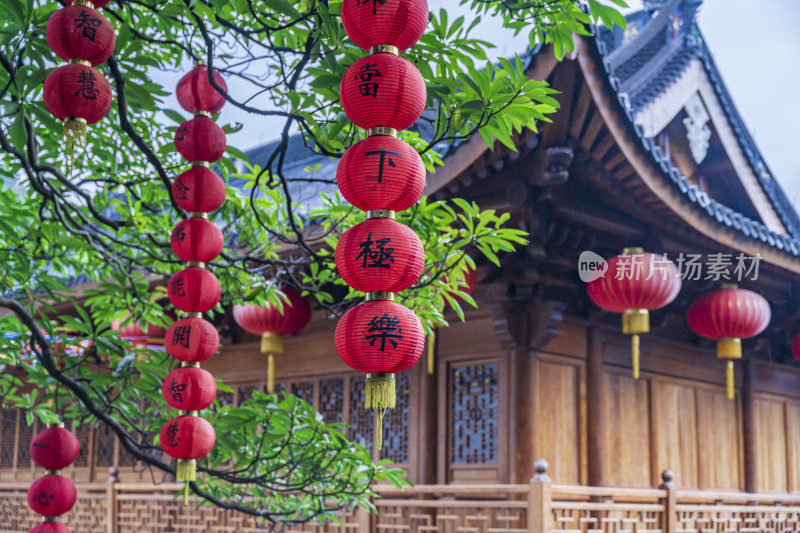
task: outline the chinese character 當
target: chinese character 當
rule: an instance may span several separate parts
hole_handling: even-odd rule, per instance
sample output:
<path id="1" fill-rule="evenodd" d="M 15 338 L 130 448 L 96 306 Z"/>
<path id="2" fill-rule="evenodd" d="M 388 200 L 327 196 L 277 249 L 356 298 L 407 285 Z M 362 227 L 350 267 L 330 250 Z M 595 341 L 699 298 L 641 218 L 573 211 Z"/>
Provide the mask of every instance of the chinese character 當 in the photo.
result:
<path id="1" fill-rule="evenodd" d="M 362 83 L 359 84 L 359 90 L 362 96 L 371 96 L 377 99 L 377 92 L 380 85 L 372 78 L 382 77 L 381 72 L 377 69 L 375 64 L 367 62 L 359 68 L 359 72 L 355 74 L 355 79 L 359 79 Z"/>

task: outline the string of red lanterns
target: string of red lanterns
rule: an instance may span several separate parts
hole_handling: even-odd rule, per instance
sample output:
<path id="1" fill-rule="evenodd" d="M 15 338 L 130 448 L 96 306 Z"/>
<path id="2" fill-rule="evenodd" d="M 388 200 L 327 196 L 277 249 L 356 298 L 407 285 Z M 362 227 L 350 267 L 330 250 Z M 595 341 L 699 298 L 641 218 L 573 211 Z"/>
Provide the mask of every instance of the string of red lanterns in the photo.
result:
<path id="1" fill-rule="evenodd" d="M 168 404 L 179 410 L 179 415 L 165 423 L 160 433 L 160 444 L 165 453 L 177 459 L 176 480 L 185 482 L 184 501 L 188 499 L 188 482 L 196 480 L 196 460 L 210 452 L 214 445 L 216 436 L 212 425 L 197 414 L 213 404 L 217 391 L 215 379 L 209 372 L 199 367 L 200 363 L 215 354 L 219 346 L 219 336 L 213 325 L 202 317 L 217 304 L 221 296 L 221 287 L 215 275 L 204 268 L 205 264 L 219 256 L 223 247 L 223 236 L 218 227 L 207 219 L 208 213 L 223 205 L 225 194 L 225 184 L 209 167 L 223 155 L 226 148 L 225 133 L 211 118 L 224 105 L 224 98 L 209 82 L 208 66 L 200 62 L 178 82 L 177 97 L 179 105 L 196 116 L 178 126 L 175 136 L 175 148 L 193 166 L 177 176 L 172 187 L 172 194 L 177 204 L 189 213 L 189 218 L 175 225 L 169 242 L 176 256 L 187 263 L 187 267 L 173 275 L 168 284 L 168 296 L 173 306 L 189 315 L 171 324 L 166 333 L 165 346 L 168 353 L 182 364 L 167 376 L 162 387 L 162 393 Z M 226 90 L 224 80 L 214 71 L 214 78 L 218 86 Z"/>
<path id="2" fill-rule="evenodd" d="M 645 252 L 640 248 L 626 248 L 623 253 L 608 260 L 605 275 L 588 283 L 587 290 L 590 299 L 599 307 L 607 311 L 622 314 L 622 325 L 623 333 L 631 336 L 631 344 L 633 377 L 639 379 L 639 334 L 649 333 L 649 312 L 664 307 L 673 301 L 680 291 L 682 285 L 676 265 L 664 256 Z"/>
<path id="3" fill-rule="evenodd" d="M 76 460 L 80 452 L 80 445 L 77 437 L 60 423 L 51 423 L 31 441 L 29 452 L 32 460 L 38 465 L 46 470 L 46 474 L 33 482 L 26 493 L 29 505 L 34 512 L 43 516 L 43 522 L 31 529 L 29 533 L 70 533 L 70 529 L 58 521 L 58 517 L 71 510 L 77 499 L 76 487 L 70 479 L 61 475 L 61 471 Z"/>
<path id="4" fill-rule="evenodd" d="M 717 341 L 717 358 L 726 360 L 726 390 L 728 399 L 735 399 L 734 365 L 733 361 L 742 357 L 741 339 L 753 337 L 761 333 L 769 324 L 771 317 L 771 310 L 765 298 L 755 292 L 739 288 L 734 284 L 724 284 L 721 289 L 701 295 L 693 301 L 687 311 L 687 324 L 698 336 Z"/>
<path id="5" fill-rule="evenodd" d="M 296 334 L 307 326 L 311 318 L 311 307 L 308 301 L 297 291 L 288 287 L 281 290 L 288 300 L 283 303 L 282 309 L 272 305 L 263 306 L 249 305 L 234 305 L 232 313 L 234 319 L 238 325 L 248 332 L 261 336 L 261 354 L 268 354 L 267 367 L 267 391 L 270 395 L 275 393 L 275 369 L 274 356 L 284 354 L 283 336 Z"/>
<path id="6" fill-rule="evenodd" d="M 412 147 L 396 138 L 397 131 L 412 126 L 422 114 L 426 101 L 426 87 L 420 72 L 398 53 L 418 42 L 429 19 L 426 0 L 389 0 L 369 3 L 356 0 L 344 0 L 342 7 L 342 19 L 346 31 L 356 45 L 369 51 L 369 55 L 358 60 L 347 69 L 341 83 L 340 96 L 343 110 L 355 125 L 367 130 L 367 138 L 353 145 L 345 152 L 337 170 L 337 183 L 345 199 L 367 213 L 365 221 L 349 229 L 342 235 L 335 251 L 335 262 L 340 275 L 351 287 L 366 293 L 366 301 L 348 311 L 336 326 L 335 343 L 338 354 L 347 365 L 366 374 L 365 407 L 376 412 L 375 448 L 382 448 L 382 421 L 386 410 L 396 407 L 395 373 L 413 367 L 424 349 L 424 331 L 418 318 L 412 311 L 394 302 L 394 294 L 413 286 L 421 275 L 424 264 L 424 249 L 419 238 L 411 229 L 395 221 L 395 211 L 409 208 L 418 201 L 425 183 L 425 171 L 420 157 Z"/>
<path id="7" fill-rule="evenodd" d="M 45 106 L 54 117 L 64 122 L 64 134 L 69 151 L 76 141 L 82 144 L 85 140 L 87 126 L 97 122 L 108 114 L 112 101 L 112 93 L 110 84 L 96 66 L 106 61 L 114 51 L 116 40 L 113 27 L 108 19 L 95 9 L 106 5 L 108 0 L 99 0 L 92 2 L 85 0 L 74 0 L 54 12 L 48 21 L 46 31 L 48 45 L 58 57 L 68 62 L 50 72 L 44 82 L 43 97 Z"/>

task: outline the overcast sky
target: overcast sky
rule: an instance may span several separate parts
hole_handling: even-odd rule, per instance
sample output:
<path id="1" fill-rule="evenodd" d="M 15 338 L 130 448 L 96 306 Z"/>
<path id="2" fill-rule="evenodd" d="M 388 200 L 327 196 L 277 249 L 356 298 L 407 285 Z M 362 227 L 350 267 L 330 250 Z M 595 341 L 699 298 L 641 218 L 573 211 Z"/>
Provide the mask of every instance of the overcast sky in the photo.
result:
<path id="1" fill-rule="evenodd" d="M 754 137 L 772 172 L 796 206 L 800 206 L 800 151 L 796 145 L 797 127 L 800 122 L 800 33 L 796 30 L 800 17 L 800 0 L 705 0 L 699 14 L 700 26 L 734 101 Z M 229 105 L 222 110 L 221 122 L 241 121 L 246 125 L 243 131 L 231 137 L 230 142 L 239 148 L 248 148 L 275 139 L 279 125 L 234 109 Z M 477 36 L 498 44 L 497 55 L 509 56 L 524 49 L 525 38 L 498 37 L 503 34 L 496 21 L 486 20 L 478 27 Z M 458 0 L 429 0 L 430 10 L 437 12 L 445 6 L 452 12 L 467 12 L 458 6 Z M 177 73 L 162 73 L 157 77 L 170 90 L 180 77 Z M 641 9 L 641 0 L 629 0 L 633 9 Z M 179 109 L 173 98 L 168 101 L 168 107 Z"/>

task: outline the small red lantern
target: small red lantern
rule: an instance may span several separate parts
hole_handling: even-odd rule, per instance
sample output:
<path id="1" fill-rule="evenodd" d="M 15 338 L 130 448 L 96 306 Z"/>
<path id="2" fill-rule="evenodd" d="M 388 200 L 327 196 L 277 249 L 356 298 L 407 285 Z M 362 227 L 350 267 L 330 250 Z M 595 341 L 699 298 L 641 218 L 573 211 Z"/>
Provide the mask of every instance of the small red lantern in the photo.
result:
<path id="1" fill-rule="evenodd" d="M 199 63 L 191 71 L 182 77 L 177 86 L 176 95 L 179 104 L 187 111 L 193 114 L 202 111 L 212 114 L 216 113 L 225 105 L 225 96 L 212 86 L 209 80 L 207 64 Z M 222 76 L 215 70 L 213 73 L 214 81 L 223 91 L 227 92 L 227 86 Z"/>
<path id="2" fill-rule="evenodd" d="M 215 431 L 209 422 L 197 416 L 182 415 L 168 421 L 162 428 L 160 435 L 160 443 L 163 450 L 170 456 L 184 461 L 193 460 L 208 454 L 214 446 L 215 440 Z M 181 471 L 181 461 L 179 461 L 177 470 Z"/>
<path id="3" fill-rule="evenodd" d="M 104 76 L 99 71 L 92 67 L 79 64 L 67 64 L 54 69 L 45 80 L 43 88 L 43 97 L 45 106 L 54 117 L 65 122 L 64 126 L 69 135 L 79 138 L 84 138 L 87 124 L 94 124 L 106 116 L 110 109 L 112 101 L 112 94 L 110 85 Z"/>
<path id="4" fill-rule="evenodd" d="M 344 198 L 355 207 L 364 211 L 383 209 L 402 211 L 414 205 L 419 199 L 425 185 L 426 172 L 421 157 L 410 145 L 390 135 L 373 135 L 357 143 L 346 150 L 337 167 L 337 184 Z"/>
<path id="5" fill-rule="evenodd" d="M 173 357 L 184 362 L 201 362 L 207 360 L 216 353 L 219 347 L 219 335 L 212 323 L 198 317 L 186 317 L 172 324 L 167 331 L 165 339 L 166 350 Z"/>
<path id="6" fill-rule="evenodd" d="M 225 184 L 220 177 L 209 168 L 204 166 L 192 166 L 191 168 L 178 175 L 173 182 L 172 193 L 178 206 L 190 213 L 198 212 L 207 213 L 218 209 L 224 201 L 226 193 Z"/>
<path id="7" fill-rule="evenodd" d="M 384 127 L 396 129 L 405 129 L 414 124 L 423 112 L 426 101 L 426 86 L 422 76 L 412 63 L 392 53 L 377 53 L 359 59 L 348 68 L 341 82 L 340 95 L 342 106 L 349 119 L 358 126 L 365 129 Z"/>
<path id="8" fill-rule="evenodd" d="M 76 436 L 68 430 L 62 427 L 57 426 L 47 428 L 38 433 L 31 442 L 29 451 L 32 460 L 46 470 L 54 471 L 64 469 L 76 460 L 80 452 L 80 444 Z"/>
<path id="9" fill-rule="evenodd" d="M 771 318 L 771 312 L 768 302 L 760 295 L 752 291 L 740 289 L 734 284 L 726 284 L 719 290 L 701 295 L 687 309 L 687 324 L 698 336 L 717 341 L 717 358 L 727 359 L 726 380 L 726 389 L 728 398 L 733 399 L 735 395 L 734 368 L 733 360 L 742 358 L 741 339 L 758 335 L 768 326 Z"/>
<path id="10" fill-rule="evenodd" d="M 221 158 L 226 149 L 226 139 L 224 131 L 211 119 L 202 115 L 198 115 L 180 125 L 176 131 L 174 141 L 177 150 L 188 162 L 203 161 L 212 163 Z"/>
<path id="11" fill-rule="evenodd" d="M 77 496 L 76 487 L 70 479 L 61 475 L 53 474 L 44 476 L 34 481 L 28 489 L 27 496 L 29 506 L 38 514 L 48 517 L 57 517 L 67 512 L 74 506 Z"/>
<path id="12" fill-rule="evenodd" d="M 398 292 L 413 286 L 418 280 L 424 267 L 424 249 L 419 238 L 411 228 L 390 218 L 371 218 L 348 229 L 340 238 L 335 251 L 335 262 L 339 273 L 348 285 L 359 291 L 366 292 L 376 292 L 381 291 Z"/>
<path id="13" fill-rule="evenodd" d="M 28 533 L 72 533 L 70 529 L 62 523 L 53 521 L 46 521 L 38 524 L 31 529 L 30 529 Z"/>
<path id="14" fill-rule="evenodd" d="M 622 323 L 623 333 L 632 336 L 633 377 L 639 379 L 639 334 L 649 333 L 649 311 L 660 309 L 673 301 L 680 291 L 681 282 L 676 265 L 664 256 L 643 252 L 641 248 L 626 248 L 623 253 L 608 260 L 608 266 L 605 275 L 588 283 L 587 290 L 590 299 L 599 307 L 607 311 L 622 314 Z"/>
<path id="15" fill-rule="evenodd" d="M 48 22 L 46 31 L 48 44 L 57 56 L 66 61 L 77 59 L 87 61 L 93 66 L 99 65 L 107 60 L 114 51 L 116 40 L 114 30 L 109 20 L 95 9 L 81 5 L 79 6 L 66 6 L 53 12 Z"/>
<path id="16" fill-rule="evenodd" d="M 791 345 L 791 348 L 793 353 L 795 357 L 799 362 L 800 360 L 800 333 L 793 338 Z"/>
<path id="17" fill-rule="evenodd" d="M 207 371 L 197 367 L 187 366 L 175 369 L 166 377 L 162 387 L 162 393 L 169 405 L 177 409 L 187 411 L 198 411 L 206 408 L 213 404 L 217 391 L 217 386 L 213 375 Z"/>
<path id="18" fill-rule="evenodd" d="M 204 313 L 210 310 L 219 302 L 221 295 L 221 286 L 215 275 L 207 270 L 197 266 L 190 266 L 172 275 L 168 284 L 168 295 L 171 302 L 177 309 L 191 313 Z"/>
<path id="19" fill-rule="evenodd" d="M 311 317 L 311 305 L 298 291 L 288 287 L 280 290 L 289 300 L 283 302 L 283 310 L 275 306 L 235 305 L 232 312 L 234 319 L 238 325 L 248 332 L 261 336 L 261 353 L 268 354 L 267 383 L 267 389 L 270 394 L 274 394 L 274 355 L 281 355 L 284 349 L 282 336 L 296 334 L 308 325 Z"/>
<path id="20" fill-rule="evenodd" d="M 342 4 L 342 22 L 348 35 L 357 46 L 367 50 L 376 45 L 391 45 L 397 47 L 399 51 L 404 51 L 414 45 L 424 33 L 428 20 L 428 8 L 426 0 L 389 0 L 370 2 L 359 0 L 344 0 Z"/>
<path id="21" fill-rule="evenodd" d="M 203 218 L 193 217 L 182 221 L 175 226 L 172 232 L 170 241 L 173 252 L 183 261 L 208 263 L 219 256 L 223 248 L 223 236 L 221 230 L 213 223 Z"/>
<path id="22" fill-rule="evenodd" d="M 424 331 L 418 318 L 412 311 L 388 299 L 368 299 L 367 301 L 351 309 L 339 320 L 335 332 L 334 340 L 337 352 L 342 360 L 352 368 L 367 373 L 365 389 L 365 407 L 373 409 L 376 413 L 375 445 L 378 450 L 382 448 L 382 421 L 385 411 L 396 406 L 395 373 L 411 368 L 418 360 L 424 348 Z"/>

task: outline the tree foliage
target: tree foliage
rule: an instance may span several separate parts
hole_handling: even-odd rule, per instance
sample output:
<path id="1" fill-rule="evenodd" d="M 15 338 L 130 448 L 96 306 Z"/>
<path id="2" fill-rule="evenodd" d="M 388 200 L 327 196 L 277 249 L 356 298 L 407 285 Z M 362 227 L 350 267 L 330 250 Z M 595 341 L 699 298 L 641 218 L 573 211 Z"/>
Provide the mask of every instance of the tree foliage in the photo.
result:
<path id="1" fill-rule="evenodd" d="M 231 147 L 217 165 L 228 183 L 228 201 L 211 218 L 225 230 L 226 244 L 222 257 L 208 266 L 222 282 L 223 300 L 209 316 L 218 322 L 233 302 L 280 303 L 279 285 L 297 286 L 335 316 L 356 303 L 360 295 L 344 288 L 331 259 L 338 235 L 359 220 L 359 214 L 332 191 L 314 210 L 292 197 L 299 187 L 314 183 L 333 184 L 332 176 L 312 167 L 299 174 L 286 171 L 291 137 L 298 131 L 308 149 L 334 160 L 364 135 L 347 120 L 339 102 L 339 81 L 347 66 L 367 52 L 354 47 L 342 30 L 338 0 L 117 0 L 103 10 L 118 33 L 116 52 L 101 69 L 114 88 L 115 103 L 107 119 L 90 128 L 87 145 L 75 151 L 74 167 L 61 139 L 61 127 L 42 105 L 42 81 L 58 62 L 46 44 L 45 26 L 57 3 L 38 0 L 9 0 L 0 4 L 0 201 L 0 272 L 3 284 L 0 305 L 10 311 L 0 319 L 2 331 L 19 333 L 0 349 L 7 369 L 0 376 L 3 405 L 25 408 L 29 421 L 62 418 L 81 424 L 109 425 L 127 451 L 151 468 L 174 474 L 174 466 L 163 461 L 154 437 L 169 413 L 160 393 L 160 384 L 174 362 L 160 352 L 133 349 L 111 330 L 111 320 L 136 318 L 165 326 L 161 282 L 183 266 L 170 252 L 168 236 L 174 223 L 185 216 L 169 194 L 170 179 L 186 166 L 173 151 L 172 134 L 184 115 L 162 103 L 172 88 L 158 84 L 159 71 L 184 69 L 201 59 L 222 73 L 233 87 L 227 103 L 280 126 L 266 163 L 251 162 L 241 150 Z M 513 135 L 547 120 L 558 106 L 547 83 L 524 75 L 525 57 L 494 58 L 494 44 L 472 36 L 481 16 L 490 16 L 515 32 L 528 32 L 531 46 L 550 42 L 559 59 L 573 47 L 573 33 L 586 33 L 590 22 L 625 23 L 614 7 L 592 0 L 587 14 L 575 0 L 462 0 L 462 17 L 443 10 L 431 14 L 427 34 L 405 56 L 421 70 L 428 87 L 428 110 L 416 128 L 400 135 L 420 152 L 429 171 L 434 171 L 452 145 L 479 133 L 490 146 L 497 141 L 514 150 Z M 292 396 L 256 395 L 237 408 L 217 404 L 205 414 L 217 428 L 218 442 L 192 489 L 210 503 L 260 516 L 274 525 L 326 518 L 345 506 L 367 505 L 372 482 L 403 483 L 402 475 L 384 462 L 374 464 L 368 451 L 348 441 L 341 428 L 324 422 L 311 406 Z M 401 295 L 401 302 L 416 311 L 427 328 L 443 324 L 446 304 L 463 313 L 454 295 L 474 304 L 461 290 L 465 270 L 480 255 L 493 262 L 525 241 L 524 232 L 505 226 L 508 217 L 463 201 L 435 202 L 426 198 L 398 218 L 419 233 L 426 250 L 426 270 L 419 284 Z M 227 124 L 226 132 L 239 131 L 241 124 Z"/>

